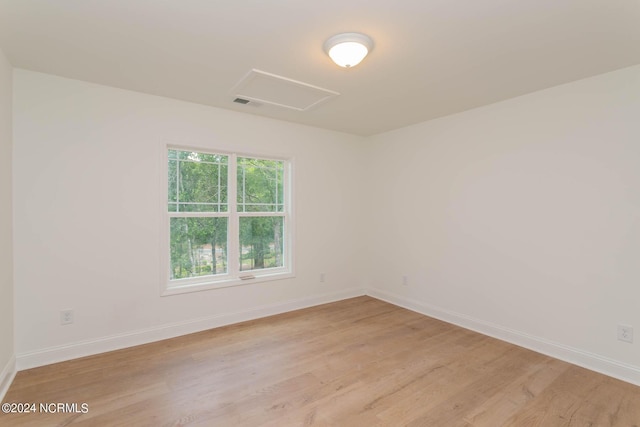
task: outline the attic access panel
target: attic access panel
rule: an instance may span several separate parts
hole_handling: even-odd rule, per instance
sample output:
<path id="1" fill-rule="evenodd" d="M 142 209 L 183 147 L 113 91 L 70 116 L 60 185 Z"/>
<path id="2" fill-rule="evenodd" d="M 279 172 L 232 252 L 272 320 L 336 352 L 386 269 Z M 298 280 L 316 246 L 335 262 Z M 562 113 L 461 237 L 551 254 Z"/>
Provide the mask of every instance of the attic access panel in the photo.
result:
<path id="1" fill-rule="evenodd" d="M 234 88 L 232 92 L 234 96 L 259 103 L 267 104 L 300 111 L 305 111 L 333 97 L 340 95 L 338 92 L 333 91 L 302 82 L 254 69 L 252 69 Z"/>

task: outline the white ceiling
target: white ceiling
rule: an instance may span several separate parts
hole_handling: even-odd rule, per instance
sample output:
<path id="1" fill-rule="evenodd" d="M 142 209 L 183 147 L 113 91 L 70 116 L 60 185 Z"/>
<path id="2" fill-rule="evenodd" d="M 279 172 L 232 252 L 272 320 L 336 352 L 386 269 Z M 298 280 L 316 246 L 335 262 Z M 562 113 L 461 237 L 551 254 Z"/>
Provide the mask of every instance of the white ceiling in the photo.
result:
<path id="1" fill-rule="evenodd" d="M 640 0 L 190 0 L 0 0 L 0 46 L 13 66 L 168 97 L 362 135 L 370 135 L 476 107 L 578 79 L 640 63 Z M 335 91 L 341 94 L 306 112 L 266 105 L 258 106 L 234 104 L 231 89 L 253 68 Z M 333 64 L 321 48 L 325 40 L 338 32 L 363 32 L 374 38 L 375 46 L 370 56 L 354 69 L 342 69 Z"/>

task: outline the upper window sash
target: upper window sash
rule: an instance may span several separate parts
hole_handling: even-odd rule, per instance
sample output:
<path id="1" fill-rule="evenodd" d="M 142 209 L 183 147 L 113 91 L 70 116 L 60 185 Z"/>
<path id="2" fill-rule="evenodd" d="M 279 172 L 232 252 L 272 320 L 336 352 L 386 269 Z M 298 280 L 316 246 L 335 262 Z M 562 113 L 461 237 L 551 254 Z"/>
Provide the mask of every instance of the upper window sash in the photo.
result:
<path id="1" fill-rule="evenodd" d="M 228 187 L 229 155 L 210 154 L 174 149 L 168 149 L 168 212 L 228 212 Z"/>
<path id="2" fill-rule="evenodd" d="M 284 161 L 253 158 L 239 156 L 237 159 L 237 171 L 236 175 L 237 185 L 237 211 L 241 213 L 250 212 L 285 212 L 285 206 L 284 183 L 285 178 L 284 165 Z"/>

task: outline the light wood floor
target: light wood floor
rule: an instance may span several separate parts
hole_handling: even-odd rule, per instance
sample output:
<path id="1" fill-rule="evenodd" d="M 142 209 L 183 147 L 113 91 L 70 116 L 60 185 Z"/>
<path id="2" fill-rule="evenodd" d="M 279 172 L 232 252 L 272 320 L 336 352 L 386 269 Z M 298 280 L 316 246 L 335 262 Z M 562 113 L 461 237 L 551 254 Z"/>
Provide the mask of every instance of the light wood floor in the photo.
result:
<path id="1" fill-rule="evenodd" d="M 276 426 L 434 426 L 438 427 L 475 426 L 638 426 L 640 422 L 640 388 L 368 297 L 361 297 L 145 345 L 19 372 L 4 402 L 39 402 L 88 403 L 87 414 L 0 414 L 0 426 Z"/>

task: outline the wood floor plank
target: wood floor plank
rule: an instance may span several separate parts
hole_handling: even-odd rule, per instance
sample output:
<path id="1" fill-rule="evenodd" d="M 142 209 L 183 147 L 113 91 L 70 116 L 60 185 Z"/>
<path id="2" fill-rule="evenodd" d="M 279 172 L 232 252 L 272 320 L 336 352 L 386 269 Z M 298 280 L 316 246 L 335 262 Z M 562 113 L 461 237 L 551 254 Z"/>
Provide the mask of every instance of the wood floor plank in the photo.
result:
<path id="1" fill-rule="evenodd" d="M 6 395 L 5 402 L 39 402 L 88 403 L 88 413 L 0 414 L 1 426 L 261 426 L 268 427 L 297 426 L 434 426 L 438 427 L 557 426 L 640 426 L 640 388 L 569 364 L 369 297 L 359 297 L 144 345 L 19 372 Z"/>
<path id="2" fill-rule="evenodd" d="M 493 425 L 497 426 L 516 413 L 544 390 L 564 372 L 569 368 L 566 364 L 551 358 L 545 358 L 539 363 L 532 363 L 523 375 L 519 377 L 501 389 L 482 404 L 478 405 L 465 416 L 464 420 L 470 425 Z"/>

